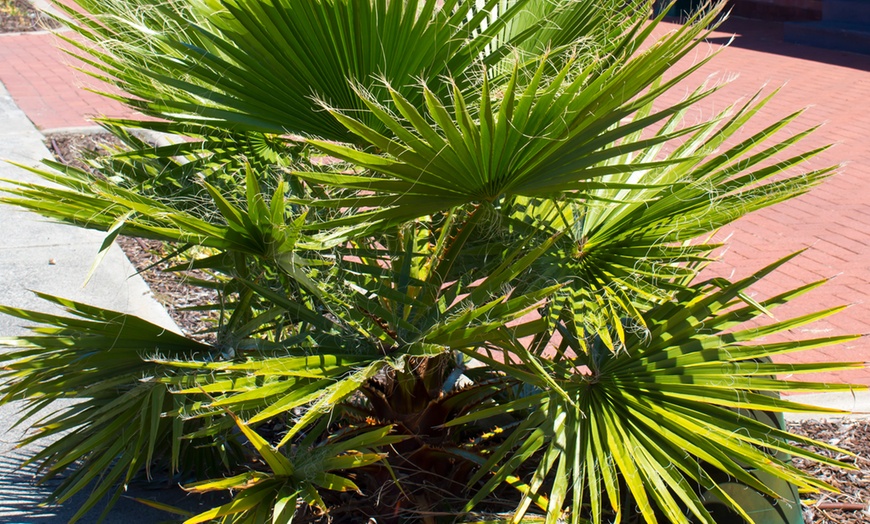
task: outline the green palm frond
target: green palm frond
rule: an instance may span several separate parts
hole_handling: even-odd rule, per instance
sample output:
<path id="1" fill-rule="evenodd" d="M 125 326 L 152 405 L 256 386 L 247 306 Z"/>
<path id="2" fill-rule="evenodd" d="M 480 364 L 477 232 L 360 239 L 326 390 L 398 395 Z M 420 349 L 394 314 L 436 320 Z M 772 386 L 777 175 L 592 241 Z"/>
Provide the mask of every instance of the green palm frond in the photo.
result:
<path id="1" fill-rule="evenodd" d="M 755 97 L 731 115 L 726 111 L 690 135 L 682 145 L 665 158 L 677 160 L 669 166 L 602 177 L 602 186 L 612 181 L 623 186 L 590 190 L 586 199 L 551 200 L 516 198 L 506 210 L 519 234 L 528 234 L 527 230 L 549 233 L 564 232 L 564 240 L 534 265 L 533 275 L 567 285 L 550 306 L 549 314 L 555 318 L 562 316 L 573 329 L 573 335 L 582 342 L 588 333 L 596 334 L 610 347 L 624 344 L 623 324 L 633 323 L 633 328 L 646 329 L 641 312 L 672 297 L 693 280 L 718 245 L 695 240 L 751 212 L 803 194 L 835 172 L 832 166 L 788 177 L 788 172 L 826 150 L 827 146 L 782 158 L 796 144 L 815 129 L 811 128 L 779 142 L 771 138 L 790 123 L 801 113 L 793 113 L 721 152 L 719 148 L 765 106 L 775 93 L 760 100 Z M 613 161 L 640 165 L 655 158 L 658 146 L 637 154 L 629 154 Z M 667 136 L 681 122 L 678 113 L 657 134 Z M 617 338 L 611 341 L 610 330 L 617 327 Z M 641 111 L 634 120 L 643 120 L 648 111 Z M 649 187 L 629 187 L 638 181 Z M 769 160 L 779 155 L 778 161 L 771 165 Z M 687 156 L 698 158 L 678 161 Z"/>
<path id="2" fill-rule="evenodd" d="M 310 448 L 298 450 L 294 456 L 288 457 L 272 448 L 270 444 L 236 417 L 231 415 L 241 430 L 252 443 L 267 464 L 270 472 L 249 471 L 233 477 L 198 482 L 184 487 L 189 491 L 199 493 L 220 490 L 239 490 L 239 494 L 230 503 L 211 509 L 185 520 L 185 524 L 194 524 L 213 521 L 219 518 L 221 522 L 291 522 L 297 508 L 297 499 L 301 498 L 305 502 L 322 510 L 326 509 L 317 491 L 321 489 L 336 491 L 360 491 L 351 479 L 333 472 L 351 472 L 355 469 L 365 467 L 381 460 L 383 456 L 370 450 L 386 447 L 402 441 L 407 437 L 390 435 L 391 427 L 387 426 L 366 432 L 350 438 L 334 438 L 327 442 Z"/>
<path id="3" fill-rule="evenodd" d="M 739 282 L 717 281 L 694 286 L 645 314 L 649 335 L 628 334 L 625 348 L 615 353 L 603 347 L 590 351 L 591 358 L 576 360 L 569 355 L 562 362 L 542 361 L 515 343 L 495 344 L 521 361 L 523 373 L 517 375 L 515 367 L 477 356 L 508 375 L 538 386 L 536 409 L 522 427 L 496 451 L 471 482 L 491 476 L 469 506 L 479 503 L 493 488 L 517 475 L 522 464 L 529 462 L 535 472 L 526 483 L 528 494 L 545 495 L 550 506 L 542 508 L 553 523 L 565 508 L 575 520 L 584 516 L 598 522 L 605 518 L 627 517 L 623 508 L 637 506 L 646 522 L 690 522 L 690 518 L 714 522 L 699 496 L 706 491 L 747 520 L 753 521 L 715 480 L 717 470 L 766 496 L 779 500 L 791 493 L 777 493 L 758 478 L 762 473 L 803 489 L 831 489 L 825 483 L 792 467 L 784 456 L 797 456 L 841 467 L 851 467 L 800 447 L 812 445 L 830 450 L 829 445 L 793 435 L 747 416 L 746 411 L 835 413 L 839 411 L 803 405 L 769 395 L 783 391 L 850 391 L 861 386 L 779 380 L 774 375 L 861 368 L 864 363 L 770 364 L 771 356 L 847 342 L 858 337 L 845 336 L 766 344 L 758 340 L 812 322 L 843 309 L 837 308 L 739 331 L 738 326 L 822 284 L 817 282 L 747 306 L 740 297 L 751 284 L 783 264 L 790 256 Z M 529 509 L 529 497 L 518 508 L 515 522 Z M 466 423 L 476 418 L 472 413 L 447 425 Z M 549 477 L 554 479 L 548 494 L 539 492 Z"/>
<path id="4" fill-rule="evenodd" d="M 87 160 L 90 167 L 117 185 L 153 196 L 168 205 L 203 216 L 207 213 L 216 211 L 201 183 L 206 182 L 219 189 L 231 200 L 244 200 L 244 195 L 236 190 L 245 185 L 246 165 L 256 174 L 260 184 L 275 184 L 283 178 L 280 172 L 298 154 L 299 146 L 272 135 L 257 133 L 235 133 L 210 128 L 200 133 L 189 133 L 186 140 L 175 139 L 161 146 L 152 145 L 123 125 L 123 120 L 110 123 L 102 123 L 102 127 L 123 141 L 123 147 L 109 149 L 109 155 L 100 155 Z M 297 195 L 305 194 L 299 187 L 293 187 L 287 192 Z"/>
<path id="5" fill-rule="evenodd" d="M 319 0 L 315 2 L 210 0 L 175 8 L 174 4 L 131 11 L 124 2 L 78 2 L 91 14 L 86 16 L 64 7 L 74 21 L 73 29 L 87 40 L 101 45 L 102 49 L 66 39 L 81 52 L 80 58 L 100 71 L 92 75 L 119 85 L 129 96 L 111 95 L 148 115 L 190 125 L 216 126 L 221 129 L 281 134 L 294 133 L 347 141 L 352 135 L 313 103 L 314 96 L 345 110 L 364 109 L 347 80 L 384 92 L 376 80 L 382 77 L 406 87 L 416 78 L 447 76 L 463 79 L 473 63 L 496 64 L 509 50 L 527 41 L 536 46 L 563 45 L 580 39 L 606 56 L 610 48 L 609 39 L 642 14 L 641 9 L 627 9 L 621 17 L 591 1 L 563 3 L 491 0 L 484 2 L 450 0 L 441 5 L 435 0 L 353 2 L 345 0 Z M 415 92 L 408 87 L 398 88 L 410 96 Z"/>
<path id="6" fill-rule="evenodd" d="M 181 447 L 181 434 L 194 426 L 168 418 L 164 414 L 174 411 L 183 400 L 172 398 L 161 378 L 172 370 L 148 361 L 155 356 L 183 360 L 213 354 L 212 348 L 135 317 L 39 293 L 40 298 L 61 307 L 72 316 L 61 316 L 0 306 L 0 312 L 43 326 L 31 328 L 32 334 L 1 342 L 14 349 L 3 354 L 1 403 L 25 400 L 25 419 L 37 414 L 36 432 L 24 439 L 23 444 L 47 439 L 51 442 L 27 461 L 38 464 L 44 480 L 63 475 L 63 480 L 52 493 L 49 502 L 62 503 L 85 488 L 92 489 L 92 494 L 73 516 L 73 522 L 80 518 L 106 495 L 116 501 L 123 491 L 123 485 L 144 472 L 149 474 L 155 464 L 162 463 L 175 472 L 188 460 L 183 456 L 198 452 L 188 445 Z M 59 407 L 51 402 L 70 398 L 73 402 Z M 221 460 L 216 454 L 211 460 L 213 465 L 220 464 Z"/>
<path id="7" fill-rule="evenodd" d="M 182 209 L 177 209 L 158 200 L 118 186 L 107 180 L 96 179 L 84 171 L 46 160 L 47 165 L 58 171 L 41 170 L 25 166 L 19 166 L 59 186 L 44 186 L 13 180 L 3 180 L 9 185 L 2 190 L 10 196 L 3 196 L 0 201 L 20 206 L 57 220 L 82 227 L 110 232 L 109 243 L 120 233 L 172 242 L 190 243 L 217 249 L 237 251 L 267 259 L 279 259 L 294 252 L 298 243 L 311 247 L 317 247 L 300 236 L 305 215 L 293 217 L 290 223 L 285 222 L 284 186 L 280 181 L 268 202 L 253 172 L 248 168 L 246 173 L 244 206 L 229 201 L 221 191 L 206 183 L 205 189 L 219 218 L 209 217 L 203 218 Z"/>
<path id="8" fill-rule="evenodd" d="M 194 406 L 190 414 L 195 418 L 212 417 L 226 410 L 244 412 L 248 417 L 247 424 L 257 424 L 305 406 L 305 413 L 292 423 L 288 431 L 276 445 L 279 449 L 302 431 L 330 412 L 390 362 L 377 355 L 351 355 L 338 353 L 339 349 L 317 347 L 318 355 L 309 357 L 249 358 L 241 362 L 182 362 L 170 360 L 157 360 L 159 364 L 179 369 L 186 369 L 194 371 L 168 381 L 176 386 L 175 394 L 193 394 L 200 392 L 208 393 L 212 400 Z M 217 423 L 223 427 L 231 424 L 226 418 Z M 207 429 L 193 436 L 203 436 L 213 429 Z M 208 378 L 199 378 L 198 373 L 208 374 Z"/>
<path id="9" fill-rule="evenodd" d="M 536 70 L 526 71 L 518 61 L 504 86 L 493 86 L 484 74 L 478 102 L 468 98 L 454 82 L 440 81 L 432 85 L 452 89 L 449 101 L 426 83 L 421 89 L 426 111 L 422 111 L 402 92 L 390 84 L 385 85 L 396 111 L 361 89 L 357 96 L 390 133 L 384 134 L 354 114 L 328 107 L 334 117 L 376 153 L 321 140 L 308 141 L 323 152 L 365 169 L 357 174 L 296 172 L 296 176 L 311 183 L 369 192 L 371 196 L 312 201 L 310 205 L 346 208 L 376 208 L 372 211 L 325 223 L 321 227 L 338 226 L 381 221 L 391 225 L 469 203 L 497 203 L 502 197 L 567 195 L 592 199 L 593 191 L 650 187 L 645 180 L 619 181 L 619 175 L 656 169 L 697 159 L 686 150 L 687 156 L 620 163 L 612 162 L 631 153 L 655 147 L 698 130 L 692 126 L 640 140 L 638 133 L 679 113 L 713 91 L 702 91 L 682 102 L 625 125 L 620 125 L 685 77 L 681 74 L 665 83 L 658 82 L 669 63 L 691 51 L 705 32 L 701 24 L 713 21 L 715 11 L 697 24 L 686 26 L 624 62 L 618 61 L 601 71 L 598 63 L 579 68 L 573 59 L 561 66 L 546 57 L 537 62 Z M 625 38 L 638 45 L 648 37 L 649 27 L 639 34 L 629 33 Z M 685 74 L 704 64 L 703 59 Z"/>

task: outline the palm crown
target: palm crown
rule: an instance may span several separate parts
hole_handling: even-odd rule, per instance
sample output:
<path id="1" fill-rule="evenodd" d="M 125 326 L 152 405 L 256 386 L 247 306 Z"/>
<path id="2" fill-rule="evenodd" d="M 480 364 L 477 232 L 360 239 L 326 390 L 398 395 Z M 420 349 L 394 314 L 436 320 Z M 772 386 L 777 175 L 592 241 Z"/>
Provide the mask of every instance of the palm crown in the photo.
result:
<path id="1" fill-rule="evenodd" d="M 707 60 L 668 78 L 669 69 L 701 42 L 722 11 L 717 5 L 657 41 L 643 2 L 410 0 L 188 0 L 156 5 L 140 0 L 76 1 L 88 14 L 70 9 L 79 57 L 127 94 L 113 95 L 150 118 L 103 122 L 129 146 L 94 164 L 99 176 L 46 161 L 56 171 L 36 170 L 55 185 L 12 184 L 3 200 L 69 223 L 119 234 L 159 239 L 177 245 L 178 269 L 208 269 L 221 300 L 202 307 L 220 312 L 209 344 L 168 333 L 144 321 L 53 297 L 72 317 L 1 308 L 3 312 L 44 324 L 6 356 L 4 399 L 28 398 L 35 410 L 57 396 L 75 396 L 83 401 L 45 421 L 31 441 L 65 430 L 69 434 L 34 457 L 50 476 L 71 472 L 52 498 L 61 503 L 107 468 L 79 516 L 133 477 L 161 465 L 176 473 L 206 463 L 230 476 L 189 485 L 191 491 L 237 489 L 233 502 L 189 518 L 186 522 L 289 522 L 306 507 L 327 510 L 337 501 L 333 492 L 358 491 L 376 478 L 396 485 L 378 518 L 398 518 L 403 507 L 429 523 L 439 514 L 497 513 L 514 523 L 533 513 L 574 522 L 639 519 L 712 522 L 711 500 L 750 520 L 722 474 L 773 500 L 794 499 L 792 488 L 829 489 L 789 465 L 788 454 L 844 465 L 796 446 L 812 441 L 790 435 L 756 413 L 823 409 L 781 400 L 771 392 L 849 387 L 772 379 L 773 375 L 860 366 L 854 363 L 786 365 L 770 363 L 770 356 L 851 340 L 841 336 L 772 345 L 755 341 L 836 312 L 831 310 L 744 330 L 738 327 L 820 283 L 756 302 L 745 291 L 787 258 L 740 282 L 696 279 L 718 244 L 695 240 L 752 211 L 801 194 L 832 173 L 833 167 L 783 177 L 821 150 L 789 152 L 812 129 L 775 139 L 797 112 L 740 141 L 736 134 L 770 99 L 761 95 L 692 126 L 682 122 L 685 111 L 718 89 L 703 86 L 672 106 L 656 102 Z M 418 473 L 441 459 L 453 466 L 437 470 L 470 491 L 441 504 L 438 496 L 413 494 L 433 480 Z M 140 140 L 130 128 L 183 137 L 158 148 Z M 514 492 L 515 509 L 507 518 L 490 503 L 507 488 Z M 122 425 L 137 431 L 116 439 Z"/>

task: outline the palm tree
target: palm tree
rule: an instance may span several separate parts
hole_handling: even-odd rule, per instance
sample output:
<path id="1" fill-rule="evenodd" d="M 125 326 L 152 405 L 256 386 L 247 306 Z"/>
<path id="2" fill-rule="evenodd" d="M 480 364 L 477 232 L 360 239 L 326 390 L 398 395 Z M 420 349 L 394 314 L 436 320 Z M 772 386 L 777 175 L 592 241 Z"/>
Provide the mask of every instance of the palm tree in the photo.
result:
<path id="1" fill-rule="evenodd" d="M 546 521 L 712 522 L 720 507 L 751 522 L 753 518 L 728 483 L 736 481 L 770 505 L 797 504 L 796 489 L 832 489 L 789 465 L 790 454 L 848 468 L 800 445 L 830 446 L 789 434 L 763 413 L 830 412 L 777 398 L 780 390 L 848 390 L 851 386 L 777 380 L 775 375 L 860 367 L 860 363 L 783 365 L 768 357 L 852 340 L 841 336 L 765 345 L 758 339 L 838 312 L 838 308 L 743 330 L 739 326 L 822 284 L 814 283 L 756 302 L 746 289 L 790 259 L 776 261 L 744 281 L 696 278 L 719 245 L 701 239 L 742 215 L 803 193 L 834 172 L 830 167 L 791 176 L 793 169 L 824 149 L 791 151 L 812 129 L 775 139 L 797 112 L 738 142 L 736 133 L 768 103 L 761 95 L 694 125 L 681 117 L 718 88 L 702 86 L 673 106 L 657 102 L 710 58 L 674 74 L 671 66 L 694 49 L 716 24 L 723 5 L 713 6 L 658 40 L 644 1 L 428 0 L 180 0 L 156 5 L 142 0 L 76 1 L 86 14 L 70 9 L 79 57 L 126 94 L 113 95 L 149 118 L 102 121 L 129 147 L 95 164 L 97 175 L 45 161 L 52 170 L 32 170 L 54 185 L 15 183 L 2 200 L 64 222 L 121 235 L 158 239 L 176 246 L 177 267 L 207 269 L 221 299 L 201 307 L 219 312 L 210 344 L 173 334 L 136 318 L 49 296 L 72 316 L 57 316 L 4 307 L 0 311 L 43 324 L 5 356 L 3 401 L 25 399 L 33 412 L 62 396 L 81 402 L 40 422 L 31 442 L 63 431 L 68 435 L 34 456 L 48 477 L 67 474 L 50 501 L 63 502 L 100 476 L 78 519 L 104 496 L 119 497 L 125 483 L 160 466 L 173 473 L 200 472 L 192 491 L 235 490 L 233 500 L 185 521 L 287 522 L 322 512 L 376 517 L 379 522 L 494 519 L 513 523 L 538 515 Z M 130 129 L 175 134 L 175 143 L 158 148 L 141 141 Z"/>

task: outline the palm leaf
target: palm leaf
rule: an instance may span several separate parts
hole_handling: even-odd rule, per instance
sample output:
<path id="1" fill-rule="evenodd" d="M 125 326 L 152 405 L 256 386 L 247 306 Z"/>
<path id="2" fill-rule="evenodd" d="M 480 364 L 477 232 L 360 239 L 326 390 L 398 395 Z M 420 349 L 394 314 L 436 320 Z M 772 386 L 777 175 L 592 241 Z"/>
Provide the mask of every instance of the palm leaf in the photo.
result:
<path id="1" fill-rule="evenodd" d="M 165 368 L 148 361 L 147 355 L 159 354 L 183 360 L 211 353 L 212 348 L 132 316 L 46 295 L 40 294 L 42 298 L 65 309 L 71 316 L 61 316 L 1 306 L 0 312 L 44 326 L 32 329 L 34 333 L 6 342 L 15 349 L 3 354 L 2 404 L 22 399 L 30 413 L 46 407 L 51 400 L 71 398 L 77 401 L 47 415 L 43 410 L 35 424 L 39 431 L 25 438 L 24 444 L 62 436 L 36 453 L 29 461 L 38 464 L 44 480 L 63 474 L 66 478 L 55 488 L 49 500 L 59 504 L 96 482 L 91 493 L 71 520 L 78 520 L 105 496 L 112 494 L 115 501 L 127 482 L 141 473 L 149 474 L 153 461 L 178 464 L 182 450 L 174 447 L 172 440 L 172 421 L 162 416 L 173 409 L 173 403 L 164 386 L 157 378 L 167 372 Z M 56 365 L 66 371 L 58 375 Z"/>
<path id="2" fill-rule="evenodd" d="M 540 45 L 562 46 L 584 37 L 584 45 L 596 47 L 606 56 L 611 37 L 643 11 L 631 8 L 621 17 L 610 16 L 612 8 L 601 9 L 592 2 L 561 3 L 489 0 L 483 4 L 462 0 L 450 0 L 440 7 L 435 0 L 352 2 L 344 0 L 325 0 L 314 2 L 215 0 L 178 8 L 171 6 L 147 10 L 144 18 L 131 16 L 131 10 L 124 3 L 80 1 L 88 16 L 65 8 L 74 21 L 73 29 L 88 40 L 102 43 L 110 54 L 68 39 L 99 72 L 89 74 L 114 80 L 129 95 L 118 98 L 151 116 L 230 130 L 280 134 L 298 133 L 342 140 L 349 138 L 348 132 L 311 103 L 314 96 L 346 110 L 363 109 L 347 80 L 358 81 L 375 91 L 385 92 L 375 81 L 381 76 L 404 86 L 418 76 L 464 78 L 470 67 L 484 55 L 484 63 L 495 64 L 510 49 L 527 41 Z M 561 24 L 561 31 L 551 30 L 555 23 Z"/>
<path id="3" fill-rule="evenodd" d="M 823 408 L 814 408 L 765 394 L 790 389 L 809 391 L 852 390 L 861 386 L 787 381 L 771 377 L 791 372 L 792 365 L 763 362 L 775 351 L 763 344 L 753 345 L 754 339 L 789 329 L 794 325 L 820 319 L 834 311 L 823 311 L 797 319 L 777 321 L 759 330 L 732 331 L 736 319 L 749 320 L 814 287 L 809 286 L 754 304 L 736 307 L 745 288 L 786 261 L 781 261 L 738 283 L 700 284 L 678 293 L 675 299 L 652 309 L 643 316 L 651 329 L 649 337 L 627 335 L 624 350 L 597 352 L 585 374 L 577 374 L 569 362 L 548 364 L 546 369 L 525 364 L 523 373 L 514 375 L 546 392 L 535 411 L 545 413 L 524 431 L 540 432 L 544 443 L 567 442 L 559 448 L 572 466 L 575 488 L 590 492 L 594 520 L 602 520 L 605 509 L 597 509 L 605 494 L 612 512 L 618 512 L 629 495 L 647 522 L 657 522 L 659 509 L 672 522 L 688 522 L 683 513 L 671 511 L 679 499 L 698 520 L 713 522 L 697 492 L 690 487 L 698 483 L 748 520 L 752 519 L 711 475 L 715 469 L 776 500 L 791 494 L 773 491 L 760 475 L 769 475 L 802 489 L 821 490 L 833 488 L 791 466 L 783 457 L 789 454 L 841 467 L 846 466 L 791 442 L 830 449 L 829 445 L 789 434 L 745 415 L 747 410 L 786 412 L 836 412 Z M 508 438 L 493 458 L 503 466 L 472 502 L 478 501 L 526 462 L 555 464 L 559 457 L 533 456 L 520 447 L 510 451 L 518 442 Z M 846 342 L 857 337 L 833 337 L 786 344 L 791 350 Z M 861 368 L 863 363 L 797 365 L 796 371 Z M 573 413 L 572 403 L 579 408 L 579 418 L 558 427 L 546 426 L 560 413 Z M 612 465 L 599 471 L 591 469 L 588 460 Z M 580 512 L 581 498 L 575 498 L 571 511 Z M 677 464 L 679 472 L 657 466 L 668 463 Z M 499 366 L 509 376 L 516 366 Z M 527 510 L 521 504 L 516 519 Z M 623 482 L 627 492 L 616 489 Z"/>

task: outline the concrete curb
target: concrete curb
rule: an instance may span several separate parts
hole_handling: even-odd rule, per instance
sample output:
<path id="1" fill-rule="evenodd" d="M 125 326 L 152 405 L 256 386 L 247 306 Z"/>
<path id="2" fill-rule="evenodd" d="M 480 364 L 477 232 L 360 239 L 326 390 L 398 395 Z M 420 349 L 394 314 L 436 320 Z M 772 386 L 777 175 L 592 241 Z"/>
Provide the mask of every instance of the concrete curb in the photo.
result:
<path id="1" fill-rule="evenodd" d="M 30 2 L 35 9 L 42 11 L 56 17 L 69 21 L 70 19 L 67 15 L 60 11 L 53 3 L 48 0 L 30 0 Z M 52 30 L 51 32 L 63 31 L 67 31 L 70 29 L 66 27 L 62 27 L 56 30 Z"/>
<path id="2" fill-rule="evenodd" d="M 863 391 L 803 394 L 784 397 L 788 400 L 814 406 L 844 410 L 852 413 L 839 415 L 819 414 L 801 414 L 787 413 L 783 415 L 786 421 L 852 419 L 870 419 L 870 391 Z"/>
<path id="3" fill-rule="evenodd" d="M 42 129 L 41 132 L 44 136 L 48 137 L 51 135 L 74 134 L 90 135 L 105 132 L 105 129 L 99 126 L 73 126 L 70 127 Z"/>

